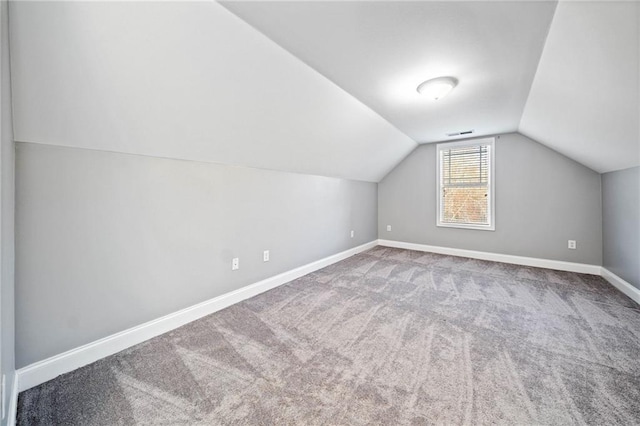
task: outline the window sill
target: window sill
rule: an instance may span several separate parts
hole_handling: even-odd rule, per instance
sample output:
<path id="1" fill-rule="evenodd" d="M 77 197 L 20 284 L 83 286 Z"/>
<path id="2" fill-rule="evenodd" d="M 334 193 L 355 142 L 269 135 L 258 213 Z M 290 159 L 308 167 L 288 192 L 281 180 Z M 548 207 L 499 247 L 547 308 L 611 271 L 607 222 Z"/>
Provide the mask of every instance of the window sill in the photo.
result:
<path id="1" fill-rule="evenodd" d="M 480 225 L 462 224 L 446 223 L 442 223 L 438 222 L 436 227 L 450 228 L 454 228 L 474 230 L 495 231 L 495 225 Z"/>

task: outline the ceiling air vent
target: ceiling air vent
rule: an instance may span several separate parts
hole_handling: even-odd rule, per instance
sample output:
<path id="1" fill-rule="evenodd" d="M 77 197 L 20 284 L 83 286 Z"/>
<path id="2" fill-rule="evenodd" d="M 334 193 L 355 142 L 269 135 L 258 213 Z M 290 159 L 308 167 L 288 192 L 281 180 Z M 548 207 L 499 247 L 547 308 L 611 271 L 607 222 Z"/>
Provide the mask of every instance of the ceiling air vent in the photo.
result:
<path id="1" fill-rule="evenodd" d="M 474 130 L 469 130 L 465 131 L 463 131 L 457 132 L 449 133 L 445 134 L 449 137 L 460 136 L 469 135 L 474 133 Z"/>

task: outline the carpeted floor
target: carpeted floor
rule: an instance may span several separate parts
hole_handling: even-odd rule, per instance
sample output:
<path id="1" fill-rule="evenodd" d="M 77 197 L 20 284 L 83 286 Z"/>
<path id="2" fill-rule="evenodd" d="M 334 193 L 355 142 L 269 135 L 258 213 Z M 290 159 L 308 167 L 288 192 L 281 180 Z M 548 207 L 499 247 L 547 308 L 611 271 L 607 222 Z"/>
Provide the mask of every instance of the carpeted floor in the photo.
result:
<path id="1" fill-rule="evenodd" d="M 273 425 L 450 424 L 640 424 L 640 307 L 599 277 L 381 247 L 370 250 L 105 359 L 20 394 L 18 420 L 19 425 L 222 424 Z"/>

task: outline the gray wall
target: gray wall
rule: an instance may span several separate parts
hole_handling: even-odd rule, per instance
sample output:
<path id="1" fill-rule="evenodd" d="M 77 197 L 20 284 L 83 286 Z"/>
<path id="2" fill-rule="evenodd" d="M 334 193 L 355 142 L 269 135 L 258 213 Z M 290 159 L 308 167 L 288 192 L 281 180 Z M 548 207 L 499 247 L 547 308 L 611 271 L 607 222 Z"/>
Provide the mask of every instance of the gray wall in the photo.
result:
<path id="1" fill-rule="evenodd" d="M 602 174 L 603 226 L 603 266 L 640 290 L 640 166 L 628 169 Z"/>
<path id="2" fill-rule="evenodd" d="M 496 175 L 496 231 L 444 228 L 436 227 L 436 144 L 421 145 L 379 183 L 379 238 L 414 243 L 599 265 L 602 261 L 602 228 L 600 178 L 599 174 L 567 158 L 520 134 L 514 133 L 500 136 L 496 141 L 495 171 Z M 568 239 L 577 240 L 577 250 L 567 250 Z M 392 232 L 386 232 L 386 225 L 392 225 Z"/>
<path id="3" fill-rule="evenodd" d="M 16 363 L 21 367 L 274 275 L 370 241 L 377 239 L 377 184 L 300 174 L 73 148 L 16 143 Z M 231 271 L 232 257 L 240 257 L 240 270 Z M 262 263 L 262 250 L 271 251 L 271 262 Z M 352 240 L 349 235 L 352 228 L 356 234 Z"/>
<path id="4" fill-rule="evenodd" d="M 15 369 L 14 356 L 14 148 L 12 128 L 10 75 L 9 68 L 7 2 L 3 0 L 0 4 L 1 9 L 0 18 L 0 50 L 1 54 L 0 83 L 0 136 L 1 140 L 0 153 L 0 173 L 1 177 L 0 196 L 0 324 L 1 370 L 6 382 L 5 394 L 3 395 L 5 407 L 8 410 Z M 6 416 L 3 423 L 7 421 Z"/>

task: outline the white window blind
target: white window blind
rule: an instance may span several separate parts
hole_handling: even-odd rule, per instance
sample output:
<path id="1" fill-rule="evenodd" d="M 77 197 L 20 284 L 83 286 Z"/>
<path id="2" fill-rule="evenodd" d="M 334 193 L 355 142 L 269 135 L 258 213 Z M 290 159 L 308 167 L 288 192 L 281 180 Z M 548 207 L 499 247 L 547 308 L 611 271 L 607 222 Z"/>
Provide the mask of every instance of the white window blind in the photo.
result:
<path id="1" fill-rule="evenodd" d="M 476 141 L 438 145 L 438 225 L 482 229 L 493 229 L 493 139 L 485 139 Z"/>

